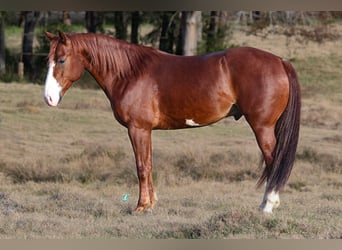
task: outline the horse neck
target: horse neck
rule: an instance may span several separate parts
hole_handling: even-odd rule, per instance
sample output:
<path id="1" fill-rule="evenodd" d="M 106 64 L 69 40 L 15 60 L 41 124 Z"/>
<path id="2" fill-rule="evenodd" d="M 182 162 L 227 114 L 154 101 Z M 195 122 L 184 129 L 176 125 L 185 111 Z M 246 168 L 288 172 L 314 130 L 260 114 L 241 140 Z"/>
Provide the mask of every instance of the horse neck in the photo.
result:
<path id="1" fill-rule="evenodd" d="M 156 52 L 154 49 L 136 45 L 113 38 L 101 35 L 87 34 L 78 39 L 81 41 L 75 43 L 77 49 L 84 58 L 86 70 L 91 73 L 98 83 L 105 91 L 125 82 L 129 82 L 131 79 L 139 77 L 142 74 Z"/>

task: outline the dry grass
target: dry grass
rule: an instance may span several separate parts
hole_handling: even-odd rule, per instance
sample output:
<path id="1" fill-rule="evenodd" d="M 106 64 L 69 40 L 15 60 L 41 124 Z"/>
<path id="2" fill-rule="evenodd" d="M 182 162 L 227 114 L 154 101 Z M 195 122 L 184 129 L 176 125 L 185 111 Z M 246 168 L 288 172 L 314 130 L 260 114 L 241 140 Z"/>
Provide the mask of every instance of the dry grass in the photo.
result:
<path id="1" fill-rule="evenodd" d="M 317 58 L 318 57 L 341 56 L 341 50 L 337 49 L 340 45 L 340 41 L 342 32 L 342 25 L 335 23 L 327 26 L 326 35 L 321 34 L 320 38 L 324 38 L 326 39 L 320 42 L 314 42 L 320 39 L 307 39 L 299 34 L 298 33 L 299 30 L 306 31 L 309 33 L 315 33 L 316 26 L 307 26 L 297 27 L 297 35 L 288 36 L 287 33 L 291 33 L 288 27 L 284 27 L 276 25 L 263 29 L 259 30 L 253 35 L 247 35 L 245 34 L 251 31 L 251 27 L 245 26 L 239 27 L 235 27 L 231 43 L 240 45 L 257 47 L 271 52 L 287 59 L 305 59 L 309 57 Z M 334 37 L 334 39 L 329 39 L 329 37 Z"/>
<path id="2" fill-rule="evenodd" d="M 47 107 L 42 100 L 43 86 L 28 84 L 0 84 L 0 238 L 310 238 L 342 238 L 342 186 L 341 175 L 342 163 L 341 152 L 342 144 L 341 129 L 342 101 L 340 80 L 342 72 L 333 65 L 341 61 L 334 55 L 295 60 L 303 88 L 303 105 L 301 133 L 296 163 L 288 184 L 281 196 L 281 205 L 272 216 L 264 216 L 257 209 L 264 191 L 255 189 L 256 181 L 261 172 L 258 166 L 260 158 L 259 151 L 252 132 L 244 120 L 236 122 L 231 118 L 205 128 L 173 131 L 155 131 L 153 135 L 154 161 L 154 179 L 160 200 L 152 214 L 137 215 L 133 213 L 138 196 L 138 188 L 133 155 L 126 130 L 115 122 L 106 97 L 100 90 L 84 90 L 73 88 L 66 95 L 61 106 L 56 109 Z M 122 201 L 122 194 L 128 194 L 128 201 Z M 321 89 L 326 84 L 329 88 Z"/>

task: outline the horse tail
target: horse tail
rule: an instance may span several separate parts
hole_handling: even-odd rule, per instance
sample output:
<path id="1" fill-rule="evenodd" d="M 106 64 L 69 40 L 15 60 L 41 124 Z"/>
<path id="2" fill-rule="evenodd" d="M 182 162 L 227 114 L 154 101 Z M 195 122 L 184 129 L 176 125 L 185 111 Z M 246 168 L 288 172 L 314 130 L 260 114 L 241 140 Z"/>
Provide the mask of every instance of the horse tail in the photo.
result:
<path id="1" fill-rule="evenodd" d="M 289 96 L 288 103 L 286 108 L 276 123 L 275 130 L 276 144 L 272 154 L 273 158 L 271 166 L 266 166 L 258 182 L 259 187 L 263 182 L 267 180 L 266 192 L 277 191 L 281 190 L 286 183 L 291 173 L 295 158 L 299 135 L 301 102 L 301 93 L 297 75 L 295 70 L 290 62 L 283 60 L 283 65 L 289 80 Z"/>

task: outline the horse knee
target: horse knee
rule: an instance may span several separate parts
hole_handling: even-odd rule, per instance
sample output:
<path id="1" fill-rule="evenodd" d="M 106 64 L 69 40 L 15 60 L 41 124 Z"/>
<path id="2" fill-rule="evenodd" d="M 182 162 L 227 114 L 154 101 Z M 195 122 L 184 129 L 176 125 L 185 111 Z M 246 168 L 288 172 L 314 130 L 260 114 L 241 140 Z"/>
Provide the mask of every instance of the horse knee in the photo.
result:
<path id="1" fill-rule="evenodd" d="M 151 172 L 152 168 L 151 166 L 142 164 L 137 164 L 137 170 L 139 179 L 148 179 L 149 176 Z"/>

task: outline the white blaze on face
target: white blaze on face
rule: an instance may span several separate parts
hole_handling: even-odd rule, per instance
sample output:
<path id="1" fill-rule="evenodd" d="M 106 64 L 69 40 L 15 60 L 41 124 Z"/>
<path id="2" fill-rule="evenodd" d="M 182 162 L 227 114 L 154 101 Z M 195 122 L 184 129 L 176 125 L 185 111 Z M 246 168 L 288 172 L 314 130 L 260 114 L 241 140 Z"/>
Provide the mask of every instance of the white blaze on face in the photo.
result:
<path id="1" fill-rule="evenodd" d="M 45 84 L 44 97 L 45 100 L 48 105 L 53 106 L 57 106 L 61 99 L 62 92 L 62 88 L 53 75 L 53 71 L 55 66 L 55 63 L 53 62 L 51 63 L 50 63 L 46 80 Z"/>

